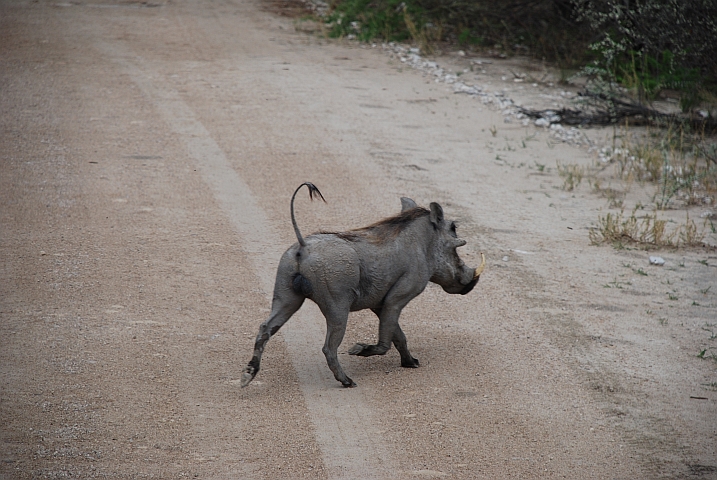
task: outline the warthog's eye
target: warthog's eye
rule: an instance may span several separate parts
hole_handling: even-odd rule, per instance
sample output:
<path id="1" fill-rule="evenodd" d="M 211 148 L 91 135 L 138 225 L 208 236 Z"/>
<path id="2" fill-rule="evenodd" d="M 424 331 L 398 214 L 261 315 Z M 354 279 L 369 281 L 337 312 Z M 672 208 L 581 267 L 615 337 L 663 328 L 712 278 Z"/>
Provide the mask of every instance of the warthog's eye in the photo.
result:
<path id="1" fill-rule="evenodd" d="M 450 226 L 450 229 L 453 235 L 456 236 L 457 236 L 457 226 L 455 222 L 452 222 Z"/>

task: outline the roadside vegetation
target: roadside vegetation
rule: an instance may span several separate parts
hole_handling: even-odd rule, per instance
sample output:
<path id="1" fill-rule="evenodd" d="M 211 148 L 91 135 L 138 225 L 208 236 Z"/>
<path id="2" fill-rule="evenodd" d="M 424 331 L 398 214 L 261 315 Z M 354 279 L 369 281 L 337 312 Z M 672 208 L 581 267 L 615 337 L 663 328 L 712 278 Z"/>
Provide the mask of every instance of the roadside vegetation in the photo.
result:
<path id="1" fill-rule="evenodd" d="M 692 0 L 688 2 L 669 0 L 646 0 L 635 2 L 620 0 L 330 0 L 323 12 L 322 20 L 329 36 L 369 41 L 413 41 L 427 54 L 444 43 L 497 56 L 526 55 L 549 62 L 564 71 L 566 80 L 572 73 L 589 76 L 595 89 L 614 93 L 618 87 L 630 92 L 640 102 L 648 102 L 664 95 L 677 96 L 685 113 L 704 104 L 714 108 L 717 102 L 717 0 Z"/>
<path id="2" fill-rule="evenodd" d="M 323 11 L 321 21 L 328 35 L 368 42 L 411 42 L 426 55 L 449 47 L 500 58 L 516 55 L 527 55 L 555 66 L 564 82 L 580 78 L 583 89 L 575 109 L 556 112 L 523 112 L 536 118 L 557 113 L 565 124 L 614 126 L 612 146 L 602 149 L 593 166 L 556 165 L 565 190 L 570 192 L 586 181 L 595 193 L 605 197 L 612 212 L 599 217 L 589 237 L 594 244 L 608 243 L 620 248 L 630 245 L 651 248 L 699 246 L 716 227 L 715 213 L 700 216 L 707 208 L 714 212 L 717 199 L 717 0 L 693 0 L 685 3 L 672 0 L 646 0 L 634 2 L 612 0 L 331 0 Z M 648 199 L 630 202 L 627 197 L 635 185 L 650 192 Z M 684 221 L 675 222 L 675 210 L 684 210 Z M 696 206 L 704 210 L 690 217 Z M 670 210 L 670 220 L 660 214 Z M 665 112 L 665 105 L 679 107 Z"/>
<path id="3" fill-rule="evenodd" d="M 612 146 L 603 148 L 592 166 L 580 167 L 575 165 L 557 166 L 563 181 L 563 190 L 572 190 L 585 177 L 593 192 L 606 198 L 609 207 L 620 211 L 599 216 L 596 227 L 589 232 L 592 244 L 608 243 L 620 249 L 630 245 L 648 248 L 703 246 L 706 236 L 717 233 L 717 218 L 715 211 L 717 196 L 717 144 L 714 138 L 701 133 L 694 133 L 685 125 L 674 125 L 663 128 L 632 129 L 627 125 L 614 129 Z M 642 201 L 634 201 L 630 207 L 628 198 L 634 188 L 643 191 Z M 684 212 L 681 222 L 674 220 L 678 211 Z"/>

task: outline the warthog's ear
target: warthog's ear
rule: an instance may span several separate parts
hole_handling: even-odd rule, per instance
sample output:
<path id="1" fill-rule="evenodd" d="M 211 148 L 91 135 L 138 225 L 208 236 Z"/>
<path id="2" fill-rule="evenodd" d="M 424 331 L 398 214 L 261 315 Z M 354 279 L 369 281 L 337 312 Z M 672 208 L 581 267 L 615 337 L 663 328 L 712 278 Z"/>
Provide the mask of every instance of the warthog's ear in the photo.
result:
<path id="1" fill-rule="evenodd" d="M 430 221 L 438 228 L 443 222 L 444 218 L 443 209 L 438 203 L 432 202 L 430 205 Z"/>
<path id="2" fill-rule="evenodd" d="M 403 212 L 413 208 L 416 208 L 417 206 L 416 202 L 409 198 L 405 197 L 401 197 L 401 203 L 402 207 L 401 212 Z"/>

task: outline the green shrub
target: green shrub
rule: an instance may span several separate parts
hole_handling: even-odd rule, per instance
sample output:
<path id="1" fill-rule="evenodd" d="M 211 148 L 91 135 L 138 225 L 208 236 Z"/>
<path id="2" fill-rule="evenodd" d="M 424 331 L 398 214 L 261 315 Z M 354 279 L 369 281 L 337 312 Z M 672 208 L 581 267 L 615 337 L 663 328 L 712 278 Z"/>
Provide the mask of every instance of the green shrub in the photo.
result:
<path id="1" fill-rule="evenodd" d="M 641 100 L 650 101 L 665 89 L 680 91 L 683 110 L 690 110 L 702 102 L 712 103 L 717 94 L 717 0 L 384 0 L 334 0 L 325 19 L 332 37 L 353 37 L 362 41 L 405 41 L 411 39 L 425 51 L 430 51 L 430 42 L 446 41 L 469 47 L 489 48 L 507 54 L 519 53 L 554 62 L 564 69 L 579 68 L 593 61 L 583 72 L 633 89 Z"/>
<path id="2" fill-rule="evenodd" d="M 685 112 L 710 98 L 709 92 L 717 91 L 717 0 L 647 0 L 631 2 L 620 0 L 574 0 L 576 19 L 587 23 L 597 37 L 590 47 L 597 55 L 589 73 L 607 76 L 609 80 L 618 82 L 624 86 L 634 89 L 641 100 L 651 100 L 664 89 L 681 91 L 681 106 Z"/>
<path id="3" fill-rule="evenodd" d="M 326 19 L 330 27 L 329 32 L 330 37 L 347 37 L 352 34 L 359 40 L 368 42 L 377 39 L 387 41 L 404 41 L 412 37 L 405 21 L 406 15 L 416 18 L 424 25 L 423 13 L 419 6 L 398 0 L 346 0 L 335 4 Z"/>
<path id="4" fill-rule="evenodd" d="M 583 61 L 591 36 L 584 27 L 573 20 L 572 0 L 343 0 L 339 0 L 331 5 L 327 20 L 330 26 L 330 35 L 336 37 L 352 35 L 363 41 L 379 40 L 390 41 L 401 41 L 414 37 L 405 21 L 407 17 L 417 31 L 431 40 L 453 42 L 466 46 L 488 47 L 502 52 L 527 54 L 553 61 L 574 65 L 579 61 Z"/>

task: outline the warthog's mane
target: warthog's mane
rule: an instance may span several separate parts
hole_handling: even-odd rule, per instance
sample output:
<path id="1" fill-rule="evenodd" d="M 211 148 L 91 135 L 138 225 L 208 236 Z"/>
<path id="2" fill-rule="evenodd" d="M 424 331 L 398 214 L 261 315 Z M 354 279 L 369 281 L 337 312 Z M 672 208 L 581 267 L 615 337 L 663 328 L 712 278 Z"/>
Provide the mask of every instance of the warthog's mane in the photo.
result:
<path id="1" fill-rule="evenodd" d="M 381 243 L 395 238 L 409 224 L 418 219 L 429 215 L 430 211 L 422 207 L 415 207 L 404 211 L 394 216 L 388 217 L 367 226 L 343 232 L 321 232 L 335 235 L 345 240 L 350 241 L 366 240 L 375 243 Z"/>

